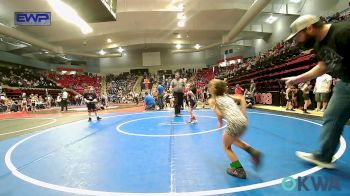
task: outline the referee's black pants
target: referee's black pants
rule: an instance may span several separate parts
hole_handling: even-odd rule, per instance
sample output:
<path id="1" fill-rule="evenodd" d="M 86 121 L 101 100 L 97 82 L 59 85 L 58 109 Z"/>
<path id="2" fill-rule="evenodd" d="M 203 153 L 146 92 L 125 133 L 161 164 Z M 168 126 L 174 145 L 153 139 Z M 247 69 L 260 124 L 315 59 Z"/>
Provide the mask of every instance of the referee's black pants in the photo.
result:
<path id="1" fill-rule="evenodd" d="M 180 113 L 181 107 L 183 104 L 184 93 L 182 92 L 174 92 L 173 94 L 174 98 L 175 114 L 175 115 L 179 115 Z"/>

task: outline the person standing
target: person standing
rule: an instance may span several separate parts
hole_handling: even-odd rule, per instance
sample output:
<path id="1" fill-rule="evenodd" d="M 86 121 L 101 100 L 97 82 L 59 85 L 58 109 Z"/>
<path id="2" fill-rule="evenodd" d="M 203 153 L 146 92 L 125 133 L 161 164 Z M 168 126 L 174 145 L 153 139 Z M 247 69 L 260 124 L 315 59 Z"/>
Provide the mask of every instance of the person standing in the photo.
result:
<path id="1" fill-rule="evenodd" d="M 218 128 L 221 128 L 223 125 L 223 119 L 225 119 L 227 123 L 227 127 L 225 128 L 222 140 L 223 147 L 226 154 L 231 161 L 230 166 L 226 171 L 229 175 L 243 179 L 246 179 L 246 173 L 238 158 L 237 154 L 232 150 L 232 144 L 244 150 L 251 155 L 253 163 L 256 167 L 259 167 L 261 162 L 261 152 L 257 150 L 241 139 L 241 137 L 246 131 L 248 124 L 248 119 L 246 111 L 246 104 L 245 99 L 242 95 L 236 94 L 232 96 L 227 95 L 227 83 L 221 80 L 213 79 L 208 83 L 208 88 L 213 97 L 208 100 L 210 106 L 217 115 L 218 123 Z"/>
<path id="2" fill-rule="evenodd" d="M 84 100 L 88 109 L 88 113 L 89 119 L 88 117 L 88 122 L 90 122 L 92 121 L 91 116 L 91 112 L 94 112 L 96 117 L 98 121 L 102 119 L 102 118 L 98 116 L 97 111 L 97 106 L 96 108 L 97 100 L 97 96 L 95 91 L 93 87 L 91 86 L 90 86 L 84 95 Z"/>
<path id="3" fill-rule="evenodd" d="M 61 111 L 62 113 L 65 107 L 65 111 L 69 110 L 68 109 L 67 104 L 68 106 L 68 96 L 69 96 L 67 91 L 66 88 L 64 88 L 62 93 L 61 100 Z"/>
<path id="4" fill-rule="evenodd" d="M 164 95 L 164 88 L 161 81 L 160 80 L 158 87 L 157 86 L 158 98 L 158 103 L 159 109 L 162 109 L 160 110 L 164 109 L 164 105 L 163 101 Z"/>
<path id="5" fill-rule="evenodd" d="M 296 92 L 296 85 L 288 85 L 287 89 L 286 90 L 286 101 L 287 99 L 286 110 L 289 111 L 295 111 L 294 108 L 295 104 L 294 99 Z"/>
<path id="6" fill-rule="evenodd" d="M 334 24 L 326 24 L 321 21 L 319 17 L 311 15 L 303 15 L 296 19 L 290 26 L 292 33 L 286 40 L 293 38 L 298 44 L 302 44 L 307 48 L 314 48 L 314 52 L 318 61 L 317 65 L 307 72 L 300 75 L 281 79 L 288 84 L 296 84 L 311 80 L 330 71 L 334 77 L 340 79 L 334 88 L 333 94 L 328 104 L 328 107 L 323 116 L 323 124 L 320 144 L 320 149 L 313 153 L 308 153 L 297 151 L 296 154 L 300 159 L 328 169 L 336 168 L 332 160 L 339 144 L 340 139 L 346 123 L 350 117 L 350 56 L 348 52 L 350 48 L 350 23 L 347 21 Z"/>
<path id="7" fill-rule="evenodd" d="M 256 104 L 255 98 L 256 84 L 253 79 L 252 81 L 251 79 L 251 83 L 249 91 L 250 93 L 251 99 L 252 97 L 253 104 Z"/>
<path id="8" fill-rule="evenodd" d="M 244 89 L 242 87 L 241 88 L 239 84 L 236 84 L 235 93 L 236 94 L 243 95 Z"/>
<path id="9" fill-rule="evenodd" d="M 317 103 L 317 107 L 316 111 L 318 112 L 319 111 L 323 112 L 325 111 L 327 106 L 330 99 L 330 95 L 331 87 L 333 81 L 332 77 L 328 74 L 324 74 L 318 77 L 317 76 L 315 87 L 314 89 L 315 99 Z M 322 105 L 322 109 L 320 109 L 321 107 L 321 103 Z"/>
<path id="10" fill-rule="evenodd" d="M 312 84 L 311 86 L 310 81 L 307 81 L 301 88 L 301 89 L 303 93 L 304 104 L 303 113 L 308 114 L 310 113 L 307 110 L 307 108 L 311 105 L 311 101 L 310 96 L 309 94 L 312 89 Z"/>
<path id="11" fill-rule="evenodd" d="M 175 116 L 179 116 L 180 114 L 181 107 L 183 104 L 184 92 L 183 92 L 185 87 L 185 83 L 181 77 L 179 72 L 176 72 L 175 75 L 175 80 L 174 78 L 171 82 L 171 87 L 174 97 L 175 115 Z"/>
<path id="12" fill-rule="evenodd" d="M 188 102 L 188 111 L 190 115 L 190 119 L 188 123 L 197 123 L 197 119 L 193 112 L 197 105 L 197 99 L 196 95 L 197 91 L 196 87 L 193 84 L 189 86 L 186 95 Z"/>

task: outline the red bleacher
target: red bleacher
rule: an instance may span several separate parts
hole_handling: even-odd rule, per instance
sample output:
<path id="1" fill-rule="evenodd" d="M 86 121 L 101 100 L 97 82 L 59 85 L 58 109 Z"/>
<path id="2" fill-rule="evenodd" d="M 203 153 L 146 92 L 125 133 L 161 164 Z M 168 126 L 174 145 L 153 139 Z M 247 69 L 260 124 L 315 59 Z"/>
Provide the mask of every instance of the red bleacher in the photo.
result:
<path id="1" fill-rule="evenodd" d="M 86 75 L 67 75 L 53 74 L 49 74 L 49 78 L 50 78 L 56 82 L 62 87 L 70 88 L 76 91 L 81 94 L 85 93 L 84 92 L 84 89 L 88 86 L 93 86 L 96 90 L 97 94 L 100 94 L 100 84 L 101 78 L 99 77 L 94 77 Z"/>

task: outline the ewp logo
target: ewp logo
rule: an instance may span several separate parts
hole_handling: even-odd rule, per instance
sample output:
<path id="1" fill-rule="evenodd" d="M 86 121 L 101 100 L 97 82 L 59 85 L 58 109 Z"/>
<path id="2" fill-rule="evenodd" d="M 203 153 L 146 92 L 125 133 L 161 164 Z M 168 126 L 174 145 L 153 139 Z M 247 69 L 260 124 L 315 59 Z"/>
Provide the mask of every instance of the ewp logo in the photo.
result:
<path id="1" fill-rule="evenodd" d="M 286 177 L 282 179 L 282 183 L 281 184 L 282 188 L 286 191 L 291 191 L 295 190 L 300 191 L 308 191 L 312 190 L 317 191 L 340 191 L 340 185 L 338 180 L 336 177 L 322 176 L 316 176 L 318 177 L 312 176 L 306 176 L 302 177 L 299 177 L 295 179 L 291 177 Z"/>
<path id="2" fill-rule="evenodd" d="M 38 26 L 44 26 L 51 25 L 51 12 L 15 12 L 15 25 Z"/>

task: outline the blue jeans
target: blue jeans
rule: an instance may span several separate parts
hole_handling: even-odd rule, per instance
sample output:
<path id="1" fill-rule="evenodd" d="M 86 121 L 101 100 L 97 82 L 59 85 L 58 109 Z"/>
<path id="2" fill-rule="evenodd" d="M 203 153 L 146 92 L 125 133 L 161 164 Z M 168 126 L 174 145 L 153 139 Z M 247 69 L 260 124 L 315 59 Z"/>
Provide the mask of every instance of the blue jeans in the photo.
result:
<path id="1" fill-rule="evenodd" d="M 162 109 L 164 108 L 163 97 L 165 95 L 161 94 L 159 95 L 158 96 L 158 104 L 161 110 Z"/>
<path id="2" fill-rule="evenodd" d="M 336 151 L 339 144 L 340 137 L 342 134 L 345 125 L 350 118 L 350 83 L 346 83 L 341 81 L 339 81 L 334 88 L 333 94 L 330 100 L 327 108 L 324 114 L 323 119 L 323 128 L 320 140 L 321 140 L 321 145 L 319 151 L 314 153 L 314 155 L 318 160 L 326 162 L 331 162 L 332 158 Z"/>

